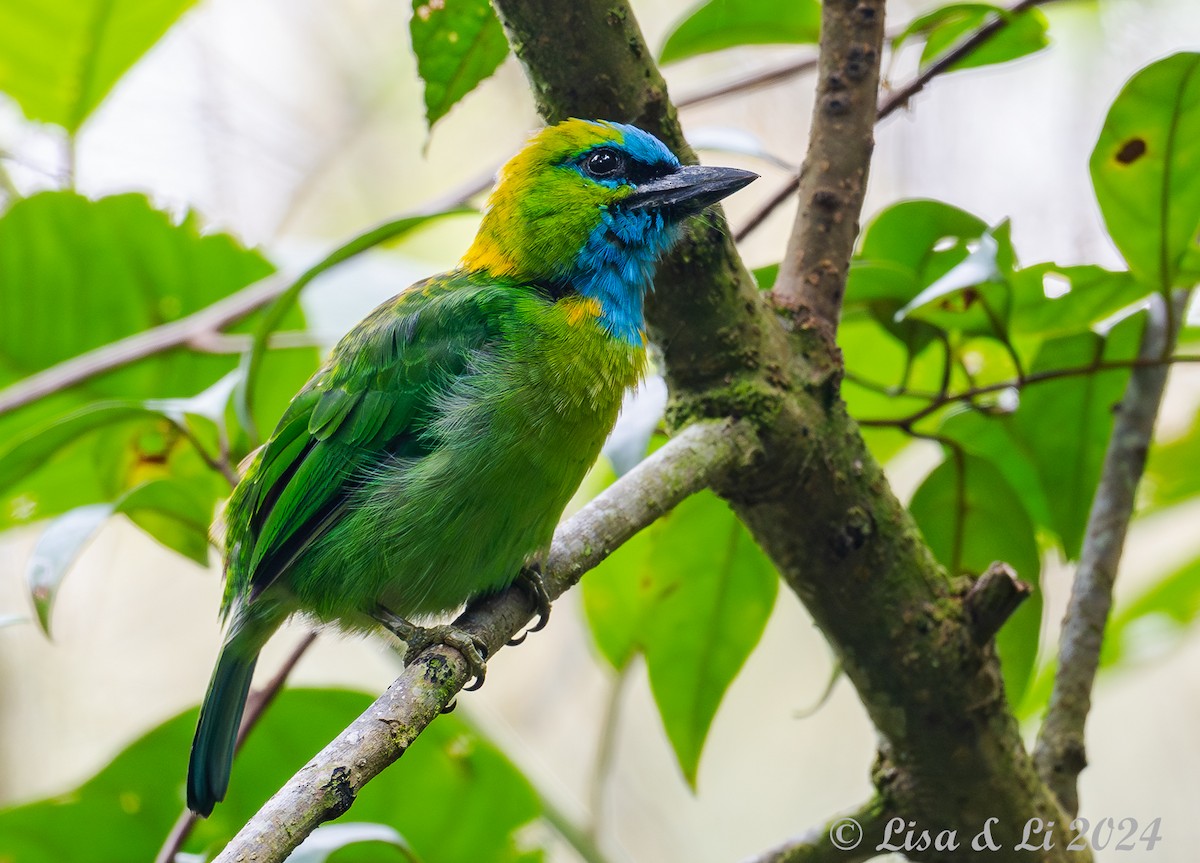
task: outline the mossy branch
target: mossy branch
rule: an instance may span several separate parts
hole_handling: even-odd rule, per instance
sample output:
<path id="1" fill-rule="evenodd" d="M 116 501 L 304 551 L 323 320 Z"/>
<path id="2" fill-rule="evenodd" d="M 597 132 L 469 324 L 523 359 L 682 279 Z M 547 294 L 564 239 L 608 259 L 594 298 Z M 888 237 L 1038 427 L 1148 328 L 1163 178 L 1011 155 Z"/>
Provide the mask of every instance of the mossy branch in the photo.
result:
<path id="1" fill-rule="evenodd" d="M 763 450 L 759 459 L 718 486 L 826 634 L 884 741 L 885 767 L 874 774 L 879 791 L 899 815 L 939 829 L 975 830 L 990 817 L 999 819 L 994 835 L 1009 850 L 1019 844 L 1023 827 L 1034 816 L 1056 824 L 1052 851 L 996 853 L 995 860 L 1089 860 L 1088 852 L 1071 856 L 1061 811 L 1032 766 L 1006 702 L 998 664 L 990 642 L 979 643 L 966 598 L 969 586 L 939 568 L 906 510 L 896 499 L 839 397 L 841 359 L 826 333 L 778 314 L 764 301 L 737 255 L 722 217 L 693 230 L 693 235 L 661 268 L 648 314 L 652 337 L 662 346 L 672 395 L 669 418 L 674 424 L 729 415 L 755 424 Z M 595 0 L 563 4 L 550 0 L 493 0 L 547 121 L 567 116 L 600 117 L 635 123 L 657 134 L 685 159 L 691 159 L 660 73 L 625 1 Z M 865 178 L 869 147 L 858 146 L 857 156 L 824 178 L 836 188 Z M 854 100 L 855 127 L 875 116 L 875 100 Z M 824 0 L 829 14 L 852 14 L 860 0 Z M 854 46 L 840 39 L 821 49 L 848 58 Z M 849 248 L 839 231 L 837 255 L 849 258 Z"/>
<path id="2" fill-rule="evenodd" d="M 258 812 L 216 858 L 215 863 L 276 863 L 285 859 L 317 826 L 346 812 L 362 788 L 403 753 L 429 723 L 443 711 L 470 677 L 468 668 L 459 651 L 444 645 L 429 648 L 358 718 L 288 781 Z M 692 494 L 744 467 L 758 450 L 746 425 L 728 421 L 691 425 L 559 527 L 542 573 L 551 598 L 557 598 L 625 541 Z M 493 656 L 529 622 L 534 610 L 526 591 L 518 586 L 467 609 L 455 624 L 480 638 Z"/>

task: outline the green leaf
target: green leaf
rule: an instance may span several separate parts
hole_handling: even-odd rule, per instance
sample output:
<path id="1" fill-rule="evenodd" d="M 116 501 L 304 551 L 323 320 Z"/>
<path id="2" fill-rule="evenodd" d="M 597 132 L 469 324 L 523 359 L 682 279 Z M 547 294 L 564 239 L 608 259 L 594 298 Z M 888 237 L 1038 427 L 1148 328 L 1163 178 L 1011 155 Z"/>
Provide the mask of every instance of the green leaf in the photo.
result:
<path id="1" fill-rule="evenodd" d="M 814 44 L 819 40 L 820 6 L 816 0 L 793 0 L 781 3 L 776 0 L 709 0 L 691 11 L 668 35 L 659 57 L 660 63 L 667 63 L 735 46 L 766 44 Z"/>
<path id="2" fill-rule="evenodd" d="M 1157 444 L 1150 449 L 1143 480 L 1142 489 L 1148 507 L 1156 509 L 1177 505 L 1200 494 L 1200 415 L 1196 416 L 1188 430 L 1177 438 Z"/>
<path id="3" fill-rule="evenodd" d="M 214 503 L 209 485 L 182 478 L 152 480 L 129 491 L 116 503 L 115 512 L 124 514 L 139 527 L 163 544 L 205 567 L 208 561 L 208 528 L 212 520 Z"/>
<path id="4" fill-rule="evenodd" d="M 1023 388 L 1019 408 L 1012 420 L 1016 435 L 1022 439 L 1035 462 L 1049 507 L 1052 528 L 1060 538 L 1067 558 L 1077 559 L 1112 427 L 1113 410 L 1122 397 L 1129 377 L 1129 369 L 1116 369 L 1050 379 Z M 1040 349 L 1030 370 L 1031 376 L 1058 370 L 1083 369 L 1097 361 L 1126 361 L 1135 357 L 1145 316 L 1140 314 L 1123 320 L 1106 337 L 1090 332 L 1048 340 Z"/>
<path id="5" fill-rule="evenodd" d="M 1092 265 L 1059 267 L 1053 264 L 1041 264 L 1016 271 L 1011 278 L 1014 300 L 1009 330 L 1015 335 L 1047 338 L 1081 333 L 1146 297 L 1151 288 L 1139 282 L 1127 271 L 1116 272 Z M 1048 282 L 1058 289 L 1067 291 L 1055 297 L 1048 297 L 1045 292 Z"/>
<path id="6" fill-rule="evenodd" d="M 1200 230 L 1200 99 L 1200 53 L 1179 53 L 1157 62 L 1137 73 L 1123 88 L 1110 110 L 1090 160 L 1092 183 L 1109 232 L 1136 277 L 1157 290 L 1189 286 L 1192 276 L 1181 278 L 1181 267 Z"/>
<path id="7" fill-rule="evenodd" d="M 514 863 L 528 858 L 518 845 L 518 835 L 541 811 L 533 789 L 505 756 L 457 716 L 442 716 L 428 727 L 399 762 L 367 785 L 356 798 L 352 812 L 356 820 L 389 826 L 407 839 L 415 856 L 425 863 Z M 152 860 L 182 808 L 186 760 L 195 726 L 196 710 L 190 710 L 158 726 L 120 753 L 92 779 L 67 794 L 0 811 L 0 859 L 32 863 L 109 863 L 116 860 Z M 372 702 L 367 694 L 330 689 L 297 689 L 282 692 L 236 759 L 228 797 L 209 818 L 198 823 L 184 850 L 213 856 L 291 775 Z M 364 844 L 347 847 L 337 853 L 338 862 L 404 859 L 399 853 Z"/>
<path id="8" fill-rule="evenodd" d="M 426 124 L 430 128 L 458 102 L 482 81 L 492 75 L 508 54 L 508 45 L 502 26 L 488 0 L 413 0 L 413 14 L 409 24 L 413 50 L 417 58 L 418 72 L 425 85 Z"/>
<path id="9" fill-rule="evenodd" d="M 176 224 L 141 195 L 122 195 L 93 201 L 68 192 L 47 192 L 16 202 L 0 219 L 0 353 L 0 387 L 156 325 L 173 323 L 272 273 L 272 267 L 260 254 L 244 249 L 226 234 L 204 233 L 193 215 Z M 237 368 L 237 357 L 173 349 L 99 375 L 0 416 L 0 441 L 8 445 L 0 494 L 0 529 L 55 515 L 85 504 L 112 501 L 129 488 L 171 472 L 210 472 L 156 413 L 137 418 L 147 399 L 187 396 L 203 391 Z M 255 401 L 255 413 L 271 425 L 316 365 L 316 350 L 272 351 L 265 361 L 264 385 Z M 125 403 L 69 421 L 51 451 L 35 440 L 21 464 L 13 447 L 30 432 L 100 401 Z M 243 332 L 257 324 L 253 316 L 232 329 Z M 303 318 L 294 310 L 291 327 L 303 328 Z M 12 485 L 13 469 L 21 474 L 19 485 Z"/>
<path id="10" fill-rule="evenodd" d="M 1014 568 L 1020 578 L 1034 588 L 1034 593 L 1003 626 L 996 638 L 1009 698 L 1016 702 L 1027 685 L 1036 659 L 1041 617 L 1040 573 L 1041 563 L 1033 524 L 1021 498 L 992 463 L 973 456 L 952 454 L 921 483 L 910 503 L 911 512 L 936 559 L 954 575 L 967 574 L 978 576 L 994 561 L 1004 561 Z"/>
<path id="11" fill-rule="evenodd" d="M 1101 666 L 1111 666 L 1123 661 L 1161 655 L 1179 644 L 1200 615 L 1200 558 L 1178 569 L 1144 591 L 1131 601 L 1118 607 L 1112 616 L 1106 631 L 1101 658 Z"/>
<path id="12" fill-rule="evenodd" d="M 15 99 L 29 119 L 57 124 L 75 133 L 120 78 L 196 0 L 75 0 L 66 4 L 52 0 L 6 0 L 0 7 L 0 89 Z"/>
<path id="13" fill-rule="evenodd" d="M 53 520 L 42 533 L 35 546 L 26 569 L 26 579 L 41 628 L 48 637 L 51 633 L 50 620 L 53 604 L 63 579 L 78 556 L 112 514 L 114 506 L 102 503 L 77 508 Z"/>
<path id="14" fill-rule="evenodd" d="M 725 692 L 758 641 L 774 603 L 779 581 L 773 567 L 726 504 L 707 491 L 689 499 L 622 547 L 584 580 L 584 602 L 593 635 L 604 656 L 620 669 L 638 652 L 645 654 L 653 694 L 684 775 L 694 788 L 704 740 Z"/>
<path id="15" fill-rule="evenodd" d="M 987 3 L 953 3 L 934 10 L 913 20 L 893 42 L 896 49 L 913 36 L 919 35 L 926 38 L 919 65 L 923 69 L 935 62 L 995 16 L 1004 17 L 1008 22 L 983 44 L 949 67 L 951 71 L 1003 63 L 1040 51 L 1048 45 L 1048 22 L 1039 9 L 1029 9 L 1015 14 L 1003 8 Z"/>

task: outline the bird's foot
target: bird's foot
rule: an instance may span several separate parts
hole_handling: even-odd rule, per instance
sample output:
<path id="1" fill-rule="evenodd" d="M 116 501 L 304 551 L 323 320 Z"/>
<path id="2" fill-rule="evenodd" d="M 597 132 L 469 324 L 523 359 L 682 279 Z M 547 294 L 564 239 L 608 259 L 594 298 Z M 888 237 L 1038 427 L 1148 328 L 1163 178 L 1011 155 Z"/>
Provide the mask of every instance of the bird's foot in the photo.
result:
<path id="1" fill-rule="evenodd" d="M 522 644 L 529 633 L 540 631 L 547 625 L 551 609 L 551 600 L 541 573 L 540 564 L 535 562 L 524 568 L 519 572 L 514 583 L 526 591 L 533 601 L 538 618 L 535 624 L 508 642 L 508 646 L 516 646 Z"/>
<path id="2" fill-rule="evenodd" d="M 407 644 L 404 660 L 406 666 L 411 664 L 430 646 L 443 644 L 458 651 L 466 662 L 472 678 L 471 684 L 464 686 L 464 691 L 474 691 L 483 685 L 486 674 L 487 647 L 482 640 L 466 631 L 450 625 L 439 625 L 428 627 L 418 626 L 382 607 L 378 607 L 373 615 L 378 622 Z"/>

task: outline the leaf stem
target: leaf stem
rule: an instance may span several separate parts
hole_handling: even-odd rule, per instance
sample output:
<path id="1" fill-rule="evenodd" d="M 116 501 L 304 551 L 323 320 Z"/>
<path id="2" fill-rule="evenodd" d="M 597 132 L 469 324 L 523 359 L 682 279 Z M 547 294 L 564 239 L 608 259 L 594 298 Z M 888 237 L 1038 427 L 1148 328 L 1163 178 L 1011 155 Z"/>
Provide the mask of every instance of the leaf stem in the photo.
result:
<path id="1" fill-rule="evenodd" d="M 588 835 L 594 842 L 601 835 L 606 807 L 605 802 L 607 785 L 614 765 L 618 728 L 624 692 L 629 678 L 630 664 L 628 661 L 617 673 L 612 681 L 602 721 L 589 791 L 589 802 L 590 818 L 587 830 Z"/>

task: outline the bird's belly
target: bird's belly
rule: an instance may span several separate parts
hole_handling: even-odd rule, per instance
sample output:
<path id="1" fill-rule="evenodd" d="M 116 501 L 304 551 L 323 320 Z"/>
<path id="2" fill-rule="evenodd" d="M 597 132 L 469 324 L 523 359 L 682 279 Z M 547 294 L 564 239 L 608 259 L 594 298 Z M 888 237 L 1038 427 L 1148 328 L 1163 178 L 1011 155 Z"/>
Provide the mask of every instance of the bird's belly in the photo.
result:
<path id="1" fill-rule="evenodd" d="M 510 584 L 524 563 L 547 547 L 565 506 L 595 460 L 617 413 L 619 398 L 609 404 L 593 405 L 587 411 L 540 408 L 513 415 L 502 402 L 475 417 L 489 420 L 485 429 L 476 422 L 463 422 L 454 436 L 427 456 L 397 465 L 371 479 L 359 502 L 297 568 L 290 580 L 301 606 L 321 617 L 353 626 L 366 620 L 355 615 L 381 604 L 404 617 L 421 618 L 455 608 L 471 598 L 500 590 Z M 508 416 L 520 416 L 521 422 L 501 421 Z"/>

